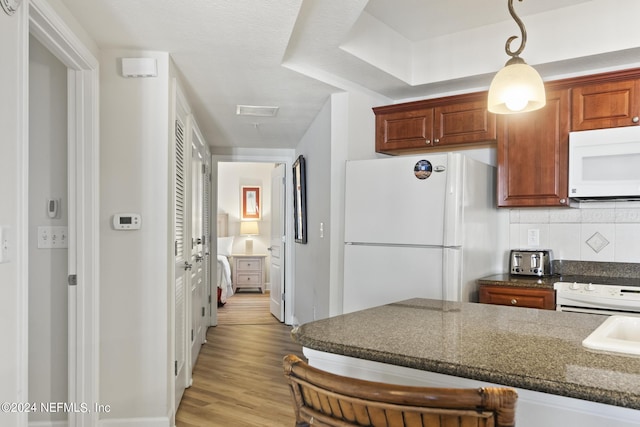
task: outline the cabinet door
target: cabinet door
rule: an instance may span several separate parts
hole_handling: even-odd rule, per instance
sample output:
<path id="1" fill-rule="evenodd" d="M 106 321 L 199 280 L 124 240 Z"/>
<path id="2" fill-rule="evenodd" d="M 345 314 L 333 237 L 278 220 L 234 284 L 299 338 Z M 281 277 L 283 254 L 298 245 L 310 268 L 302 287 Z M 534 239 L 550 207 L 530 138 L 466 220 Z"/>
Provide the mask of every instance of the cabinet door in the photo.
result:
<path id="1" fill-rule="evenodd" d="M 433 118 L 433 108 L 422 108 L 417 110 L 376 114 L 376 152 L 387 153 L 392 153 L 395 151 L 427 147 L 432 145 Z"/>
<path id="2" fill-rule="evenodd" d="M 633 79 L 623 81 L 584 85 L 573 88 L 572 93 L 572 131 L 628 126 L 638 124 L 640 113 L 640 103 L 638 99 L 640 95 L 640 80 Z"/>
<path id="3" fill-rule="evenodd" d="M 445 105 L 435 107 L 434 112 L 435 121 L 434 124 L 434 145 L 439 145 L 460 144 L 482 142 L 495 141 L 496 137 L 496 118 L 494 114 L 488 112 L 486 96 L 476 101 L 464 102 Z"/>
<path id="4" fill-rule="evenodd" d="M 511 306 L 555 310 L 555 291 L 551 289 L 527 288 L 485 285 L 481 285 L 479 291 L 479 302 L 481 303 Z"/>
<path id="5" fill-rule="evenodd" d="M 501 116 L 498 120 L 497 154 L 498 158 L 498 205 L 504 207 L 551 206 L 562 206 L 567 204 L 568 184 L 568 165 L 569 107 L 569 89 L 547 91 L 547 103 L 545 107 L 534 112 Z"/>

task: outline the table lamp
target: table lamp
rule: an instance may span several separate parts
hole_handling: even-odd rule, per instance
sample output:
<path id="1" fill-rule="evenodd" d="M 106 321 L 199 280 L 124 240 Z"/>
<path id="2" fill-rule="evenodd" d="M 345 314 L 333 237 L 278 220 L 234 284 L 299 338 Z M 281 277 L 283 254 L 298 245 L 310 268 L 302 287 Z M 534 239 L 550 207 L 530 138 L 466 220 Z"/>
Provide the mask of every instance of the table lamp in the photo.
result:
<path id="1" fill-rule="evenodd" d="M 240 225 L 240 234 L 243 235 L 249 236 L 246 240 L 245 245 L 245 253 L 250 255 L 253 251 L 253 240 L 251 236 L 259 235 L 259 229 L 257 221 L 243 221 Z"/>

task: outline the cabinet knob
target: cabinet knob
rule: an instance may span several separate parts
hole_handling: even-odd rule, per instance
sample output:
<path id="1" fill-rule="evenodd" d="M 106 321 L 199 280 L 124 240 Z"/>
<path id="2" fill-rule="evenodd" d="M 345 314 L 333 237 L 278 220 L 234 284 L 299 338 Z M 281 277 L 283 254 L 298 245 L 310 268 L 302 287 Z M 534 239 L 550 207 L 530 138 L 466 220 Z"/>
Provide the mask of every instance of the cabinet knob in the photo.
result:
<path id="1" fill-rule="evenodd" d="M 566 204 L 566 200 L 567 199 L 563 198 L 559 200 L 559 203 L 562 204 Z"/>
<path id="2" fill-rule="evenodd" d="M 640 121 L 640 117 L 636 116 L 635 115 L 632 119 L 633 124 L 634 123 L 638 123 Z"/>
<path id="3" fill-rule="evenodd" d="M 425 142 L 426 145 L 430 145 L 431 144 L 431 140 L 430 139 L 426 139 Z"/>
<path id="4" fill-rule="evenodd" d="M 437 144 L 441 141 L 437 138 L 435 139 L 434 140 L 434 144 Z"/>
<path id="5" fill-rule="evenodd" d="M 513 298 L 514 299 L 510 299 L 512 300 L 510 301 L 512 305 L 516 305 L 518 303 L 517 299 Z"/>

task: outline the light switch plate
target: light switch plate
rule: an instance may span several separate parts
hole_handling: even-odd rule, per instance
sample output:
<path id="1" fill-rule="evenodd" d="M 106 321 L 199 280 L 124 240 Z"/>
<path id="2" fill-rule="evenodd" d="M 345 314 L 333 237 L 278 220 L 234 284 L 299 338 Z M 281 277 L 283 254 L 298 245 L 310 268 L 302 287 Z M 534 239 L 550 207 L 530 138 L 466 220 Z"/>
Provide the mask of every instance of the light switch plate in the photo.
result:
<path id="1" fill-rule="evenodd" d="M 9 226 L 0 226 L 0 263 L 6 263 L 10 261 L 9 252 L 10 243 L 9 240 Z"/>
<path id="2" fill-rule="evenodd" d="M 38 249 L 45 249 L 68 248 L 68 226 L 38 226 Z"/>

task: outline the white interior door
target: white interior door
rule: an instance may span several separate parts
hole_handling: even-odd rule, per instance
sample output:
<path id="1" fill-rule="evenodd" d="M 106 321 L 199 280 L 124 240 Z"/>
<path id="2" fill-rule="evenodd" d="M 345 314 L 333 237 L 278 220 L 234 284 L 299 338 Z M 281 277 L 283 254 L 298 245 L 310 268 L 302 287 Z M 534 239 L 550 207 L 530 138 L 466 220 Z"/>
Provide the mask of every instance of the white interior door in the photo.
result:
<path id="1" fill-rule="evenodd" d="M 206 329 L 211 325 L 212 307 L 212 301 L 214 301 L 212 285 L 211 274 L 212 269 L 211 262 L 211 193 L 212 185 L 211 176 L 210 153 L 206 149 L 205 158 L 203 180 L 203 264 L 204 277 L 203 294 L 205 310 L 204 317 L 202 318 L 203 328 L 202 342 L 206 342 Z"/>
<path id="2" fill-rule="evenodd" d="M 193 266 L 191 270 L 191 286 L 190 303 L 191 319 L 190 338 L 191 372 L 195 365 L 201 346 L 204 341 L 204 325 L 205 313 L 204 290 L 205 286 L 204 281 L 203 208 L 203 171 L 203 159 L 195 137 L 192 149 L 191 176 L 192 180 L 191 193 L 191 258 L 190 262 Z"/>
<path id="3" fill-rule="evenodd" d="M 175 267 L 174 290 L 174 310 L 175 364 L 174 372 L 175 376 L 175 408 L 177 409 L 187 384 L 186 364 L 187 358 L 187 291 L 190 280 L 190 246 L 186 245 L 190 238 L 189 221 L 186 220 L 190 214 L 190 208 L 187 199 L 189 180 L 188 146 L 185 142 L 185 129 L 184 122 L 178 118 L 175 124 L 175 167 L 174 178 L 174 253 Z"/>
<path id="4" fill-rule="evenodd" d="M 75 145 L 68 136 L 67 130 L 69 121 L 66 107 L 70 92 L 67 88 L 68 68 L 34 37 L 29 37 L 29 162 L 28 199 L 29 203 L 28 220 L 30 232 L 38 235 L 38 239 L 30 238 L 28 246 L 29 275 L 28 322 L 29 344 L 28 361 L 29 381 L 28 394 L 30 402 L 47 402 L 68 401 L 71 389 L 77 374 L 73 347 L 76 343 L 76 324 L 77 286 L 69 286 L 67 280 L 68 274 L 76 274 L 76 240 L 68 240 L 69 232 L 77 236 L 74 219 L 77 211 Z M 68 414 L 30 411 L 28 415 L 29 424 L 66 424 Z M 52 200 L 54 204 L 43 209 L 43 200 Z"/>
<path id="5" fill-rule="evenodd" d="M 271 207 L 272 211 L 270 253 L 270 282 L 271 286 L 270 293 L 270 311 L 279 321 L 284 322 L 284 304 L 283 297 L 285 290 L 285 277 L 284 273 L 285 259 L 284 241 L 285 235 L 285 220 L 286 216 L 285 203 L 286 198 L 285 195 L 285 171 L 286 169 L 284 164 L 278 164 L 273 170 L 271 176 Z"/>
<path id="6" fill-rule="evenodd" d="M 95 199 L 99 191 L 99 170 L 94 166 L 99 153 L 98 122 L 98 62 L 80 40 L 72 34 L 48 3 L 42 0 L 31 0 L 28 5 L 29 32 L 36 38 L 67 67 L 67 84 L 68 198 L 68 270 L 70 282 L 76 284 L 68 287 L 68 395 L 65 400 L 69 402 L 96 402 L 98 394 L 97 374 L 98 370 L 99 330 L 93 308 L 98 306 L 99 282 L 98 264 L 100 215 Z M 72 427 L 79 425 L 97 425 L 98 415 L 94 410 L 86 413 L 68 412 L 67 426 Z M 31 394 L 25 369 L 21 369 L 20 387 Z M 34 349 L 27 347 L 28 340 L 23 338 L 18 351 L 25 356 Z M 26 336 L 28 331 L 20 327 L 19 336 Z M 35 206 L 40 206 L 39 212 L 43 211 L 41 198 Z M 22 236 L 27 236 L 27 230 L 19 230 Z M 28 98 L 23 98 L 24 105 L 29 105 Z M 22 90 L 23 95 L 27 96 L 30 91 Z M 27 167 L 23 173 L 29 172 Z M 59 398 L 51 395 L 54 400 Z M 20 292 L 26 296 L 27 292 Z"/>

